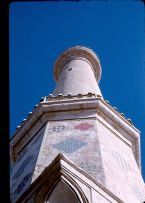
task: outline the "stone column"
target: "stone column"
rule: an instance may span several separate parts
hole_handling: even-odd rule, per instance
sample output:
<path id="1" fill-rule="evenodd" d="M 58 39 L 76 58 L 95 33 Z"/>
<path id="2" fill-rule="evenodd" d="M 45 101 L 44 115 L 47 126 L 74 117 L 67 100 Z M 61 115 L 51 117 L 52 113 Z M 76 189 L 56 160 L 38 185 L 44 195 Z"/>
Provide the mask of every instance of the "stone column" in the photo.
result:
<path id="1" fill-rule="evenodd" d="M 93 93 L 102 96 L 101 92 L 99 88 L 98 83 L 101 77 L 101 66 L 98 58 L 94 52 L 90 49 L 89 49 L 85 47 L 78 46 L 67 49 L 58 59 L 57 58 L 54 68 L 54 74 L 57 85 L 53 93 L 56 97 L 59 94 L 67 95 L 70 94 L 74 95 L 81 94 Z"/>

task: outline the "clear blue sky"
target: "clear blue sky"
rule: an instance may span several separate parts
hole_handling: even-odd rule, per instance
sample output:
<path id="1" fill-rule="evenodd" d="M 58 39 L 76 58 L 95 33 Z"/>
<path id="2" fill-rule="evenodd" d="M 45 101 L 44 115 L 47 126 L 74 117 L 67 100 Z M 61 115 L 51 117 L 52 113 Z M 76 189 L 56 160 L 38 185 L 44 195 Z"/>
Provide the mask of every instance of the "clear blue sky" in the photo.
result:
<path id="1" fill-rule="evenodd" d="M 16 2 L 11 4 L 10 9 L 10 89 L 10 135 L 14 133 L 15 129 L 33 108 L 38 103 L 40 98 L 52 92 L 55 86 L 53 78 L 53 64 L 60 53 L 71 46 L 82 45 L 92 48 L 98 55 L 101 61 L 102 69 L 102 77 L 100 83 L 100 88 L 105 99 L 110 101 L 110 104 L 117 107 L 119 111 L 124 113 L 127 118 L 131 118 L 134 124 L 141 132 L 142 166 L 143 175 L 145 180 L 145 89 L 145 57 L 144 50 L 145 44 L 144 37 L 144 6 L 142 2 L 138 1 L 123 1 L 105 1 L 59 2 Z"/>

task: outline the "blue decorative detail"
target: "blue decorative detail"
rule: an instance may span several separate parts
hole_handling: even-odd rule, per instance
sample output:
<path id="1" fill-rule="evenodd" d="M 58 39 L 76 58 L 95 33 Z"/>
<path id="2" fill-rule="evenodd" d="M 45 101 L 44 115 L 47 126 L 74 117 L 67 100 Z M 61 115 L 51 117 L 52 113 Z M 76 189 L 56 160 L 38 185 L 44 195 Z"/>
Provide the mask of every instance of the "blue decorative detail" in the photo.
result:
<path id="1" fill-rule="evenodd" d="M 94 164 L 89 161 L 85 161 L 80 163 L 80 168 L 84 169 L 86 172 L 90 173 L 96 171 L 97 171 L 97 165 Z"/>
<path id="2" fill-rule="evenodd" d="M 83 142 L 79 140 L 77 140 L 73 138 L 69 138 L 65 140 L 53 145 L 53 147 L 57 149 L 66 153 L 70 153 L 74 152 L 78 149 L 88 144 L 85 142 Z"/>
<path id="3" fill-rule="evenodd" d="M 23 189 L 28 181 L 32 175 L 32 173 L 27 173 L 29 174 L 26 174 L 20 183 L 17 187 L 14 193 L 17 194 L 19 194 Z"/>
<path id="4" fill-rule="evenodd" d="M 23 161 L 21 165 L 18 169 L 13 177 L 15 179 L 22 175 L 23 172 L 25 168 L 33 159 L 33 155 L 28 156 L 24 161 Z"/>

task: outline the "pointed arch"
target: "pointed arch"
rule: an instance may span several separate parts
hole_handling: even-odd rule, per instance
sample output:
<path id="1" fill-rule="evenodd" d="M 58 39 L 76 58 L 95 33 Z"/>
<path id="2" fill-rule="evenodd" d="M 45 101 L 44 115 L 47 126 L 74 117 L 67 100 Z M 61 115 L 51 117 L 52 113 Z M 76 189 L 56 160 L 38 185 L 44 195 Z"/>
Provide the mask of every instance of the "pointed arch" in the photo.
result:
<path id="1" fill-rule="evenodd" d="M 51 193 L 46 200 L 45 203 L 69 203 L 67 202 L 72 203 L 80 203 L 79 199 L 76 194 L 72 189 L 72 188 L 69 187 L 68 184 L 67 184 L 62 180 L 60 180 L 55 187 Z"/>
<path id="2" fill-rule="evenodd" d="M 59 154 L 53 161 L 44 171 L 37 180 L 37 189 L 35 189 L 35 195 L 36 193 L 34 200 L 35 203 L 54 203 L 53 198 L 53 196 L 54 198 L 57 190 L 59 193 L 57 197 L 61 196 L 62 191 L 60 186 L 64 187 L 66 194 L 70 195 L 74 201 L 72 202 L 75 203 L 89 203 L 89 202 L 81 187 L 77 182 L 77 179 L 79 182 L 78 175 L 79 174 L 72 173 L 71 168 L 72 167 L 73 167 L 72 163 L 68 160 L 61 154 Z M 69 202 L 71 201 L 66 201 Z"/>
<path id="3" fill-rule="evenodd" d="M 48 192 L 44 202 L 47 203 L 58 203 L 57 201 L 51 202 L 50 200 L 54 197 L 50 195 L 55 195 L 55 192 L 58 192 L 59 186 L 61 186 L 67 190 L 65 191 L 69 193 L 68 194 L 64 193 L 66 194 L 63 193 L 63 195 L 69 195 L 66 197 L 67 201 L 67 202 L 72 203 L 89 203 L 89 202 L 86 197 L 84 193 L 80 187 L 70 176 L 65 174 L 65 176 L 63 173 L 63 177 L 61 174 L 60 180 L 54 185 L 52 190 L 50 191 L 52 192 L 49 192 L 50 190 Z M 72 202 L 67 199 L 67 197 L 68 199 L 70 194 L 70 199 L 71 197 L 73 201 Z M 63 202 L 64 201 L 60 201 L 58 202 L 66 203 L 65 201 Z M 60 196 L 61 194 L 61 190 L 59 194 Z"/>
<path id="4" fill-rule="evenodd" d="M 61 185 L 64 189 L 65 190 L 65 194 L 63 192 L 63 195 L 68 195 L 68 196 L 65 196 L 64 201 L 58 201 L 62 203 L 66 203 L 66 201 L 72 203 L 89 203 L 88 199 L 87 198 L 81 188 L 69 175 L 65 174 L 58 176 L 56 174 L 55 178 L 50 181 L 46 182 L 41 189 L 37 190 L 37 194 L 35 197 L 35 203 L 58 203 L 57 200 L 62 194 L 61 195 L 62 190 L 60 189 Z M 74 202 L 69 201 L 69 196 L 75 201 L 72 201 Z M 55 198 L 55 196 L 58 191 L 59 191 L 59 194 L 56 196 L 56 200 Z M 54 201 L 55 199 L 56 201 Z"/>

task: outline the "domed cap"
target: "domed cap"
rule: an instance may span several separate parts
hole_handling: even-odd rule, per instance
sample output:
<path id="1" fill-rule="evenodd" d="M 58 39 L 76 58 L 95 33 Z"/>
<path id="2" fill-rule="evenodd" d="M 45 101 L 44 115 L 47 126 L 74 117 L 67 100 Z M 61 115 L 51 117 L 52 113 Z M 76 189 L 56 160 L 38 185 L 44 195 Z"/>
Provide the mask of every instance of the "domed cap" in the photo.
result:
<path id="1" fill-rule="evenodd" d="M 92 67 L 93 67 L 95 76 L 98 82 L 100 81 L 102 71 L 101 68 L 100 62 L 98 56 L 89 48 L 81 46 L 76 46 L 68 49 L 59 56 L 55 63 L 54 68 L 54 76 L 56 81 L 58 81 L 59 75 L 60 72 L 62 68 L 66 65 L 68 61 L 75 59 L 79 58 L 77 57 L 83 58 L 87 60 L 91 63 Z"/>

